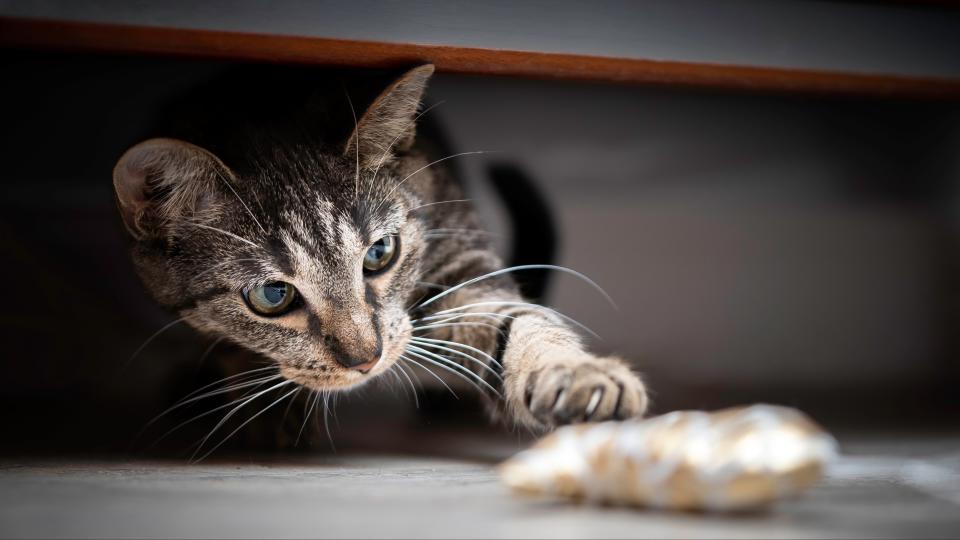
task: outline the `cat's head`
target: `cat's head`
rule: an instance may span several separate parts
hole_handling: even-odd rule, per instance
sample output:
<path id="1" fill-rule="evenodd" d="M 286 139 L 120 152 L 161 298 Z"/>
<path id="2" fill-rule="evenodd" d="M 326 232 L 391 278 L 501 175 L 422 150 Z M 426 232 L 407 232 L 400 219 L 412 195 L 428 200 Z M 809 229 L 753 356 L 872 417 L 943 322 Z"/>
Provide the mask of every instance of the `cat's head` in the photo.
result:
<path id="1" fill-rule="evenodd" d="M 360 116 L 347 140 L 311 144 L 309 137 L 290 140 L 247 139 L 242 169 L 190 141 L 152 138 L 129 149 L 114 167 L 114 187 L 124 223 L 134 239 L 134 261 L 145 284 L 160 303 L 177 311 L 191 326 L 274 359 L 285 377 L 317 390 L 355 386 L 388 369 L 402 352 L 412 328 L 406 311 L 416 284 L 424 248 L 424 224 L 409 213 L 421 202 L 402 182 L 424 162 L 422 158 L 403 153 L 412 145 L 416 112 L 433 67 L 429 65 L 412 69 L 384 90 Z"/>

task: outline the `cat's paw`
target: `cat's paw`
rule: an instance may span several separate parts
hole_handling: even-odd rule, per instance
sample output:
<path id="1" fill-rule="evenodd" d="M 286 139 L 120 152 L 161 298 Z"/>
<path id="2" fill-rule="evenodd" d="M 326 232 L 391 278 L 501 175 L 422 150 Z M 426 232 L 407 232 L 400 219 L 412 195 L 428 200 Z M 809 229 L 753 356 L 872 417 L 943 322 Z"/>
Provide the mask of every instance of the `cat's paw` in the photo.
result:
<path id="1" fill-rule="evenodd" d="M 644 383 L 619 359 L 589 357 L 575 362 L 550 362 L 529 374 L 523 386 L 523 412 L 539 426 L 549 428 L 572 423 L 627 419 L 640 416 L 645 412 L 648 400 Z"/>

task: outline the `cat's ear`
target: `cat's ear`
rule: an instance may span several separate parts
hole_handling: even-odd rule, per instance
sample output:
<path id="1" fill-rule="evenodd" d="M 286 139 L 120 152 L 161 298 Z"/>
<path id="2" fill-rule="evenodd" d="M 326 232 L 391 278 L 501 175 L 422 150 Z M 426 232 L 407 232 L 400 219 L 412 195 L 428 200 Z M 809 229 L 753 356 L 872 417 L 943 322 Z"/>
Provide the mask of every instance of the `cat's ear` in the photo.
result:
<path id="1" fill-rule="evenodd" d="M 176 139 L 156 138 L 139 143 L 125 152 L 114 168 L 113 179 L 117 201 L 125 226 L 133 237 L 139 240 L 150 237 L 161 237 L 166 224 L 186 218 L 192 218 L 198 213 L 210 210 L 214 203 L 217 191 L 217 175 L 233 176 L 228 168 L 214 155 L 200 147 Z"/>
<path id="2" fill-rule="evenodd" d="M 395 81 L 380 94 L 363 114 L 345 147 L 344 155 L 358 158 L 361 166 L 367 168 L 375 168 L 390 159 L 394 151 L 404 151 L 412 145 L 415 134 L 415 117 L 428 81 L 434 72 L 434 66 L 430 63 L 410 70 Z"/>

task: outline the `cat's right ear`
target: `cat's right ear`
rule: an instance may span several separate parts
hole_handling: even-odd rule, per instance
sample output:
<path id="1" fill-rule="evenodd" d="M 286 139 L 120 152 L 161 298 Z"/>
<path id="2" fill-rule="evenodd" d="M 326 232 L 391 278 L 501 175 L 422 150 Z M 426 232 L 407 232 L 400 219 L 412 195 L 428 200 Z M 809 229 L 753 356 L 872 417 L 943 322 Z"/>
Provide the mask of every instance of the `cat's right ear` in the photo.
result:
<path id="1" fill-rule="evenodd" d="M 211 153 L 195 145 L 174 139 L 156 138 L 139 143 L 125 152 L 116 165 L 113 172 L 113 180 L 118 206 L 127 230 L 137 241 L 152 237 L 161 238 L 166 225 L 183 218 L 190 218 L 213 205 L 216 189 L 217 175 L 232 175 L 227 167 Z"/>

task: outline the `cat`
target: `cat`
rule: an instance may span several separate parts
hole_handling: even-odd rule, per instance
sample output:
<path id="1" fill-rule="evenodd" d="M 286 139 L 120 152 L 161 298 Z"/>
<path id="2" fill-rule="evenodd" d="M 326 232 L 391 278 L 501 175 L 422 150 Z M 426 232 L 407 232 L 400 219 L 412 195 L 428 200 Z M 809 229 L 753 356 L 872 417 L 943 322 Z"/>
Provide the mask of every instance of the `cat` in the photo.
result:
<path id="1" fill-rule="evenodd" d="M 364 101 L 362 93 L 329 83 L 237 80 L 209 91 L 205 100 L 176 104 L 163 114 L 166 125 L 161 135 L 132 146 L 118 161 L 112 174 L 118 208 L 132 240 L 132 259 L 151 296 L 199 332 L 231 343 L 272 364 L 227 378 L 256 399 L 265 394 L 291 400 L 300 388 L 325 393 L 353 388 L 390 373 L 409 379 L 412 367 L 437 370 L 468 380 L 489 399 L 491 412 L 508 422 L 544 431 L 568 423 L 642 417 L 649 403 L 643 381 L 623 360 L 590 354 L 565 318 L 554 311 L 526 302 L 496 255 L 462 189 L 445 164 L 431 156 L 431 141 L 415 137 L 421 103 L 434 66 L 424 65 L 410 69 Z M 351 95 L 369 105 L 358 115 Z"/>

